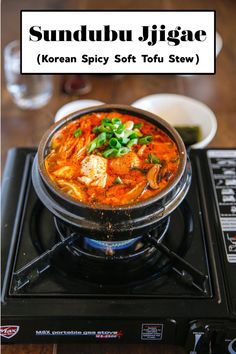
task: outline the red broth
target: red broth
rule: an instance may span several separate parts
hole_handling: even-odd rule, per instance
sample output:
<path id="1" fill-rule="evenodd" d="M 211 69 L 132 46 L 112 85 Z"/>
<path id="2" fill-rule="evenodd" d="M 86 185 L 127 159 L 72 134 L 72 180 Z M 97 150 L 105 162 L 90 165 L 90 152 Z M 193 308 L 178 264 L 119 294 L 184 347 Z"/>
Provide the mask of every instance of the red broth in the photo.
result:
<path id="1" fill-rule="evenodd" d="M 74 199 L 84 203 L 96 205 L 103 204 L 114 206 L 119 206 L 129 204 L 134 204 L 152 197 L 161 192 L 176 175 L 179 163 L 179 154 L 176 144 L 166 133 L 149 122 L 132 115 L 115 112 L 100 112 L 86 115 L 67 124 L 55 133 L 51 140 L 49 153 L 45 159 L 46 170 L 53 183 L 63 192 Z"/>

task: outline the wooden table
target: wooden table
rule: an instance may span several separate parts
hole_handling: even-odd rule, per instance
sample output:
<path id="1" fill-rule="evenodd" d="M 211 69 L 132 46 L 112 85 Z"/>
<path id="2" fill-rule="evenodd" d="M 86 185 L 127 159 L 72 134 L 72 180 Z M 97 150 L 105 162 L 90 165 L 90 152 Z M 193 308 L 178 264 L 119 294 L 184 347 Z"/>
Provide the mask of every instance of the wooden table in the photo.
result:
<path id="1" fill-rule="evenodd" d="M 156 9 L 215 9 L 217 13 L 217 30 L 221 35 L 224 42 L 222 51 L 217 59 L 217 73 L 213 76 L 195 76 L 189 77 L 157 75 L 140 75 L 112 76 L 106 75 L 90 76 L 92 87 L 91 93 L 81 98 L 94 98 L 109 103 L 119 103 L 128 104 L 143 96 L 155 93 L 174 93 L 183 94 L 200 100 L 208 105 L 215 112 L 218 122 L 218 131 L 210 146 L 222 146 L 229 147 L 236 146 L 236 48 L 235 43 L 236 23 L 235 19 L 236 7 L 236 2 L 232 0 L 216 1 L 195 0 L 191 1 L 185 0 L 180 1 L 176 0 L 147 0 L 143 1 L 121 0 L 113 0 L 111 5 L 108 1 L 83 0 L 79 1 L 73 0 L 43 0 L 36 2 L 29 0 L 4 0 L 2 5 L 3 45 L 19 37 L 19 10 L 24 9 L 68 9 L 109 8 L 127 9 L 137 8 Z M 56 111 L 64 104 L 78 98 L 62 94 L 60 88 L 61 76 L 55 78 L 55 91 L 52 99 L 44 108 L 32 111 L 24 111 L 14 105 L 3 83 L 2 100 L 2 160 L 4 165 L 7 151 L 12 146 L 36 146 L 45 130 L 49 127 L 52 122 Z M 63 346 L 58 346 L 58 353 L 76 353 L 80 354 L 95 353 L 105 353 L 114 354 L 118 353 L 129 354 L 137 353 L 142 354 L 162 353 L 171 354 L 183 353 L 182 349 L 176 347 L 130 344 L 117 346 L 108 345 L 82 345 L 72 346 L 68 349 Z M 19 353 L 17 354 L 53 354 L 53 345 L 7 345 L 2 348 L 2 354 Z"/>

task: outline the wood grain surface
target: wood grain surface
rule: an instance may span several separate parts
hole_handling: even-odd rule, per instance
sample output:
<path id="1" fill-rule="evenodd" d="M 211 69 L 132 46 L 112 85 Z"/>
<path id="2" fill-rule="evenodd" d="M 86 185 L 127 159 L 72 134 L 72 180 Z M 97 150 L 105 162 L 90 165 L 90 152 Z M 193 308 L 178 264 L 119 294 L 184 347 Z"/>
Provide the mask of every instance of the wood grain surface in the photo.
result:
<path id="1" fill-rule="evenodd" d="M 93 98 L 109 103 L 119 103 L 128 104 L 143 96 L 155 93 L 176 93 L 186 95 L 204 102 L 215 112 L 218 123 L 218 131 L 210 146 L 229 147 L 236 146 L 236 48 L 235 43 L 236 23 L 235 19 L 236 7 L 236 0 L 181 0 L 147 0 L 143 1 L 123 0 L 104 1 L 86 0 L 43 0 L 39 1 L 25 0 L 2 0 L 2 49 L 9 42 L 19 38 L 19 10 L 25 9 L 144 9 L 215 9 L 217 13 L 217 30 L 223 38 L 223 49 L 217 60 L 217 71 L 215 76 L 203 75 L 188 77 L 184 77 L 173 75 L 126 75 L 122 76 L 100 75 L 89 76 L 92 86 L 91 93 L 80 98 Z M 3 74 L 2 79 L 2 162 L 4 166 L 7 150 L 14 146 L 37 146 L 43 133 L 52 123 L 56 111 L 64 104 L 80 97 L 63 95 L 60 89 L 62 77 L 58 75 L 54 77 L 55 88 L 53 97 L 49 103 L 41 109 L 29 111 L 19 109 L 12 101 L 10 96 L 6 89 Z M 54 345 L 6 345 L 2 347 L 2 354 L 66 354 L 70 353 L 83 354 L 90 354 L 94 353 L 103 354 L 177 354 L 184 353 L 183 349 L 171 346 L 135 344 L 119 345 L 106 344 L 98 345 Z"/>

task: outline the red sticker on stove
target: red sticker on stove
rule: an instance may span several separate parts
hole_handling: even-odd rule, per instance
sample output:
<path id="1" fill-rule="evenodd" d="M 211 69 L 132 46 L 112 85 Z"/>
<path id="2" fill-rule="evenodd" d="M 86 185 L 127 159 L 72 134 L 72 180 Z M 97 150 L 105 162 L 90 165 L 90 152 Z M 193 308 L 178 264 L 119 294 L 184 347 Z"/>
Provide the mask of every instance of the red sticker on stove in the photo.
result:
<path id="1" fill-rule="evenodd" d="M 7 325 L 3 326 L 0 326 L 0 336 L 5 338 L 8 339 L 9 339 L 15 336 L 18 332 L 20 327 L 15 325 Z"/>

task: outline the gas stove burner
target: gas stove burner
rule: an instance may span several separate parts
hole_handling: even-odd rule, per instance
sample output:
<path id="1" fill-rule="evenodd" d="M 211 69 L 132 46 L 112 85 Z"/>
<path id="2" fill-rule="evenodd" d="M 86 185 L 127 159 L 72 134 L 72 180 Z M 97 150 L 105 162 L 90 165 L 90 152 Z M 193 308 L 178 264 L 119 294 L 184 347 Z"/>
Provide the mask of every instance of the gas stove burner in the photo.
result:
<path id="1" fill-rule="evenodd" d="M 43 273 L 49 269 L 53 271 L 55 281 L 65 284 L 66 288 L 73 294 L 79 284 L 79 290 L 89 287 L 95 294 L 102 293 L 107 294 L 116 292 L 120 293 L 138 293 L 142 290 L 151 292 L 165 282 L 169 282 L 172 277 L 168 274 L 173 273 L 185 283 L 204 294 L 206 290 L 205 286 L 206 276 L 182 258 L 191 247 L 193 232 L 193 216 L 189 205 L 186 201 L 181 204 L 171 216 L 160 221 L 155 229 L 145 235 L 121 241 L 110 240 L 106 241 L 96 240 L 86 235 L 76 233 L 70 225 L 55 217 L 36 199 L 29 217 L 30 234 L 32 242 L 38 255 L 27 264 L 14 273 L 13 292 L 18 294 L 23 288 L 23 291 L 39 278 Z"/>
<path id="2" fill-rule="evenodd" d="M 142 241 L 143 237 L 141 236 L 129 240 L 121 241 L 100 241 L 87 237 L 84 238 L 84 248 L 88 250 L 94 250 L 96 253 L 101 251 L 108 256 L 114 256 L 122 252 L 125 254 L 137 252 L 142 248 Z M 169 218 L 167 218 L 156 228 L 154 232 L 157 239 L 161 242 L 168 228 L 169 222 Z"/>
<path id="3" fill-rule="evenodd" d="M 147 242 L 144 242 L 144 237 L 142 236 L 122 241 L 110 241 L 96 240 L 90 237 L 86 237 L 76 234 L 75 235 L 75 241 L 69 245 L 67 245 L 67 249 L 74 255 L 81 256 L 81 254 L 85 255 L 91 258 L 100 259 L 104 261 L 112 260 L 113 261 L 117 260 L 121 260 L 138 257 L 144 252 L 148 251 L 151 245 L 147 245 Z M 162 220 L 155 229 L 150 233 L 159 242 L 161 242 L 165 236 L 170 222 L 170 218 L 169 217 Z M 54 218 L 55 225 L 58 232 L 59 236 L 62 241 L 69 237 L 74 233 L 68 225 L 56 218 Z"/>
<path id="4" fill-rule="evenodd" d="M 54 217 L 54 220 L 58 234 L 62 242 L 74 237 L 74 241 L 65 246 L 67 253 L 64 252 L 54 259 L 53 265 L 58 272 L 70 279 L 76 281 L 78 278 L 86 280 L 95 285 L 97 284 L 100 288 L 123 287 L 130 288 L 138 285 L 142 286 L 156 278 L 160 278 L 169 268 L 171 263 L 156 248 L 153 244 L 149 242 L 147 235 L 124 241 L 100 241 L 74 234 L 67 225 Z M 169 217 L 160 223 L 158 227 L 149 234 L 158 242 L 162 242 L 167 232 L 170 220 Z M 70 258 L 69 262 L 62 262 L 63 257 Z"/>
<path id="5" fill-rule="evenodd" d="M 188 204 L 185 201 L 170 218 L 166 218 L 159 222 L 158 226 L 148 234 L 133 239 L 122 241 L 99 241 L 83 235 L 76 234 L 70 226 L 54 216 L 53 221 L 57 232 L 56 237 L 56 242 L 60 241 L 64 246 L 54 256 L 52 262 L 52 267 L 69 282 L 77 282 L 83 280 L 90 283 L 93 286 L 98 286 L 99 291 L 102 289 L 109 292 L 114 287 L 119 288 L 124 287 L 133 291 L 138 287 L 145 287 L 148 282 L 158 286 L 165 280 L 165 276 L 172 267 L 173 261 L 166 251 L 170 247 L 182 256 L 188 249 L 191 243 L 192 233 L 192 215 Z M 45 235 L 42 233 L 38 234 L 39 239 L 34 242 L 37 247 L 43 240 L 44 248 L 49 248 L 45 242 Z M 38 223 L 40 217 L 37 213 L 33 215 L 32 221 Z M 179 231 L 177 235 L 174 227 L 178 224 Z M 41 213 L 40 208 L 41 203 L 37 212 Z M 38 228 L 34 229 L 33 236 Z"/>
<path id="6" fill-rule="evenodd" d="M 13 288 L 17 293 L 28 284 L 35 281 L 44 271 L 50 268 L 54 271 L 55 277 L 64 282 L 74 290 L 76 284 L 85 282 L 99 293 L 101 291 L 107 293 L 113 292 L 115 288 L 119 289 L 123 288 L 123 292 L 134 292 L 138 289 L 147 287 L 147 284 L 156 287 L 165 282 L 167 273 L 174 268 L 178 275 L 182 273 L 182 266 L 186 266 L 183 262 L 179 266 L 180 257 L 184 256 L 192 243 L 192 215 L 189 205 L 185 202 L 169 217 L 162 220 L 149 234 L 122 241 L 99 241 L 87 236 L 77 234 L 65 223 L 48 212 L 37 199 L 29 217 L 32 242 L 40 255 L 16 272 Z M 187 277 L 183 275 L 188 281 L 192 279 L 189 273 L 196 271 L 187 265 Z M 177 261 L 175 268 L 171 266 Z M 176 235 L 176 225 L 179 229 Z M 202 275 L 199 282 L 202 283 Z"/>
<path id="7" fill-rule="evenodd" d="M 101 250 L 105 252 L 107 254 L 112 254 L 116 251 L 123 250 L 127 250 L 125 249 L 129 248 L 135 244 L 139 241 L 141 237 L 134 238 L 130 240 L 120 241 L 113 242 L 111 241 L 100 241 L 87 237 L 85 237 L 84 240 L 84 244 L 86 248 L 91 248 L 97 250 Z"/>

